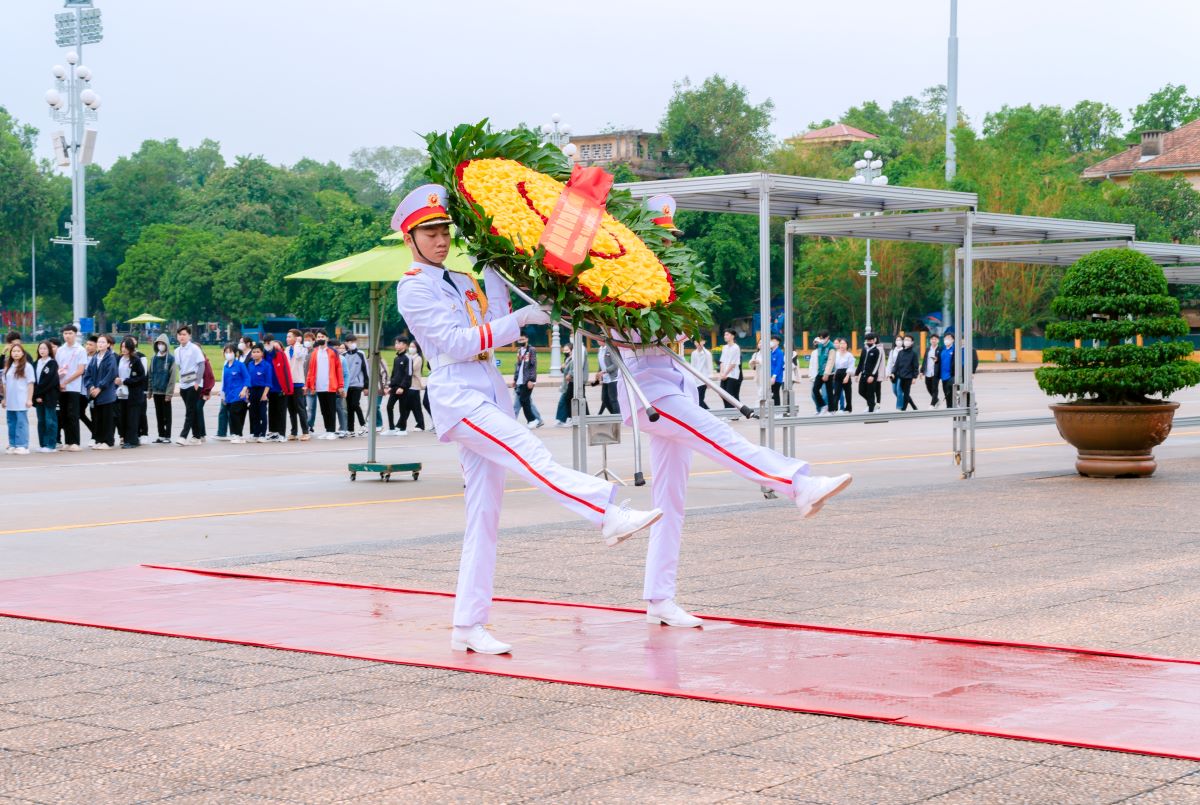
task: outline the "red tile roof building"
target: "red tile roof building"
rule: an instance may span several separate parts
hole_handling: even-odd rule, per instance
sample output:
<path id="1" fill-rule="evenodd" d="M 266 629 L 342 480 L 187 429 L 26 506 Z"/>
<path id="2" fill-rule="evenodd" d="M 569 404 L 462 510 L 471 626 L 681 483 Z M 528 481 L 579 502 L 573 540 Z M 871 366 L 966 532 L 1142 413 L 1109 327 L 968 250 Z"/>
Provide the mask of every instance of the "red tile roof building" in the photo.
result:
<path id="1" fill-rule="evenodd" d="M 806 144 L 845 144 L 859 142 L 872 139 L 879 139 L 876 135 L 843 123 L 838 123 L 830 126 L 810 131 L 802 135 L 790 138 L 787 142 Z"/>
<path id="2" fill-rule="evenodd" d="M 1200 118 L 1169 132 L 1157 131 L 1144 131 L 1141 135 L 1141 142 L 1116 155 L 1088 167 L 1082 174 L 1083 178 L 1094 179 L 1110 179 L 1117 182 L 1127 181 L 1137 172 L 1150 172 L 1172 174 L 1182 174 L 1195 188 L 1200 189 Z"/>

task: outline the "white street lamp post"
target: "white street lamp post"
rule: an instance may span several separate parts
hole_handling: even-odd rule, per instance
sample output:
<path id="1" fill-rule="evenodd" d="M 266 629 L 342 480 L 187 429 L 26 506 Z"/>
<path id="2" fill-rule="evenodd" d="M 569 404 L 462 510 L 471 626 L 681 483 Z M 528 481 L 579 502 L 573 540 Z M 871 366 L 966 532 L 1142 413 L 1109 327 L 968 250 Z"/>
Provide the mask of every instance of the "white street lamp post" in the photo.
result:
<path id="1" fill-rule="evenodd" d="M 854 164 L 856 175 L 849 180 L 853 183 L 868 184 L 880 186 L 888 184 L 888 177 L 882 173 L 883 160 L 875 157 L 871 150 L 865 150 L 863 159 L 857 160 Z M 865 276 L 866 288 L 865 332 L 872 332 L 871 299 L 871 279 L 879 274 L 873 271 L 871 255 L 871 241 L 868 237 L 866 241 L 866 252 L 864 264 L 864 269 L 858 272 L 861 276 Z"/>
<path id="2" fill-rule="evenodd" d="M 562 121 L 561 116 L 557 113 L 553 113 L 551 123 L 543 124 L 540 129 L 550 144 L 560 148 L 572 163 L 578 148 L 568 141 L 571 129 L 570 125 Z M 560 325 L 556 322 L 551 324 L 550 353 L 550 365 L 549 376 L 556 378 L 562 377 L 562 363 Z"/>
<path id="3" fill-rule="evenodd" d="M 56 87 L 45 94 L 52 119 L 68 127 L 69 133 L 57 132 L 54 138 L 56 164 L 71 167 L 72 201 L 71 220 L 67 223 L 68 237 L 52 237 L 52 243 L 71 245 L 73 252 L 73 315 L 76 326 L 87 316 L 87 248 L 98 243 L 86 236 L 85 167 L 91 163 L 96 131 L 85 128 L 85 123 L 96 121 L 101 99 L 90 86 L 92 72 L 81 63 L 84 44 L 97 44 L 102 38 L 100 11 L 92 7 L 92 0 L 64 0 L 65 13 L 56 14 L 56 44 L 60 47 L 72 47 L 65 57 L 68 66 L 55 65 L 52 69 Z"/>

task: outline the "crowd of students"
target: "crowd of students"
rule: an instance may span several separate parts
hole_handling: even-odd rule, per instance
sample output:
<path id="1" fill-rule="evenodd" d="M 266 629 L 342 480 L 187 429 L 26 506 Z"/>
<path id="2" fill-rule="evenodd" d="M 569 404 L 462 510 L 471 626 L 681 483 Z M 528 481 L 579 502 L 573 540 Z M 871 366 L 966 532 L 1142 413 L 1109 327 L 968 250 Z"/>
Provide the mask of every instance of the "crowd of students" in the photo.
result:
<path id="1" fill-rule="evenodd" d="M 36 452 L 79 451 L 84 447 L 81 424 L 91 433 L 87 447 L 97 450 L 136 448 L 146 443 L 194 446 L 211 439 L 234 443 L 308 441 L 315 433 L 318 412 L 324 428 L 318 439 L 335 439 L 366 434 L 367 422 L 363 409 L 369 386 L 368 359 L 352 334 L 339 343 L 321 331 L 289 330 L 283 342 L 266 333 L 258 343 L 247 336 L 225 346 L 219 384 L 208 357 L 192 339 L 191 329 L 184 325 L 176 330 L 177 345 L 172 348 L 166 332 L 155 338 L 149 357 L 141 352 L 136 338 L 94 334 L 81 341 L 77 327 L 66 326 L 60 339 L 48 339 L 28 348 L 15 331 L 6 337 L 1 393 L 6 414 L 9 454 L 30 454 L 30 410 L 36 419 Z M 426 430 L 427 398 L 421 399 L 423 362 L 418 345 L 397 337 L 391 371 L 380 358 L 374 425 L 383 435 L 407 435 L 410 415 L 417 430 Z M 215 397 L 219 404 L 216 435 L 208 436 L 204 414 L 206 404 Z M 173 438 L 173 397 L 182 401 L 183 424 Z M 382 400 L 386 396 L 388 428 L 383 429 Z M 149 428 L 148 407 L 154 409 L 154 439 Z"/>

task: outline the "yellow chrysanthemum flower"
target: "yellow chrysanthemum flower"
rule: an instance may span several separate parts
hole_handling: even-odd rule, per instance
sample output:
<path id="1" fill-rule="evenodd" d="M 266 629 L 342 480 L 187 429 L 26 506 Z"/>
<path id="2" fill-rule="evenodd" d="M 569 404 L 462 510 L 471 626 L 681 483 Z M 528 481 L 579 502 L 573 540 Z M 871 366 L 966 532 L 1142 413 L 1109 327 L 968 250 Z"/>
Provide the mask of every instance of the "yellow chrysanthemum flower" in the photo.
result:
<path id="1" fill-rule="evenodd" d="M 529 255 L 536 249 L 546 222 L 564 188 L 563 184 L 514 160 L 493 158 L 469 160 L 460 165 L 457 171 L 460 191 L 471 202 L 481 207 L 492 220 L 493 232 L 509 240 L 518 251 Z M 579 274 L 579 285 L 590 297 L 632 307 L 642 307 L 668 302 L 676 297 L 670 272 L 640 238 L 609 214 L 605 212 L 598 235 L 590 251 L 592 267 Z"/>

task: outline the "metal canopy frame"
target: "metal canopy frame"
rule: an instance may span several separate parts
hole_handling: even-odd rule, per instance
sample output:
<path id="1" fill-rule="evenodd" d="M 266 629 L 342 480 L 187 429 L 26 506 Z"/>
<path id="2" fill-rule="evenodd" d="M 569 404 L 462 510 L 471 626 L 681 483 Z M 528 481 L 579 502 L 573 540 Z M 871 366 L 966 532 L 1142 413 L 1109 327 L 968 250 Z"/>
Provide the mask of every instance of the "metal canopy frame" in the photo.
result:
<path id="1" fill-rule="evenodd" d="M 1037 243 L 982 247 L 975 250 L 975 260 L 1065 266 L 1070 265 L 1083 256 L 1104 248 L 1128 248 L 1144 254 L 1168 271 L 1185 272 L 1190 270 L 1182 267 L 1191 267 L 1193 274 L 1200 265 L 1200 245 L 1136 241 L 1130 237 L 1121 242 L 1103 241 L 1092 241 L 1068 243 Z"/>
<path id="2" fill-rule="evenodd" d="M 795 238 L 805 236 L 848 237 L 958 245 L 954 276 L 954 323 L 961 348 L 956 362 L 953 405 L 937 411 L 885 412 L 848 418 L 869 423 L 894 419 L 942 417 L 954 419 L 953 453 L 965 479 L 975 471 L 975 434 L 977 411 L 968 356 L 973 355 L 973 250 L 988 244 L 1078 241 L 1102 242 L 1109 246 L 1133 240 L 1133 227 L 1129 225 L 977 212 L 978 198 L 974 193 L 870 184 L 763 173 L 733 174 L 618 184 L 639 199 L 665 193 L 675 197 L 677 209 L 757 215 L 759 220 L 759 320 L 766 325 L 771 319 L 770 218 L 786 218 L 784 245 L 784 344 L 795 343 L 793 299 Z M 799 416 L 792 388 L 793 364 L 787 360 L 780 407 L 770 405 L 770 372 L 759 372 L 759 410 L 760 442 L 775 449 L 779 429 L 784 453 L 795 455 L 795 428 L 829 421 Z M 576 381 L 575 466 L 586 469 L 586 416 L 583 412 L 582 388 Z"/>

